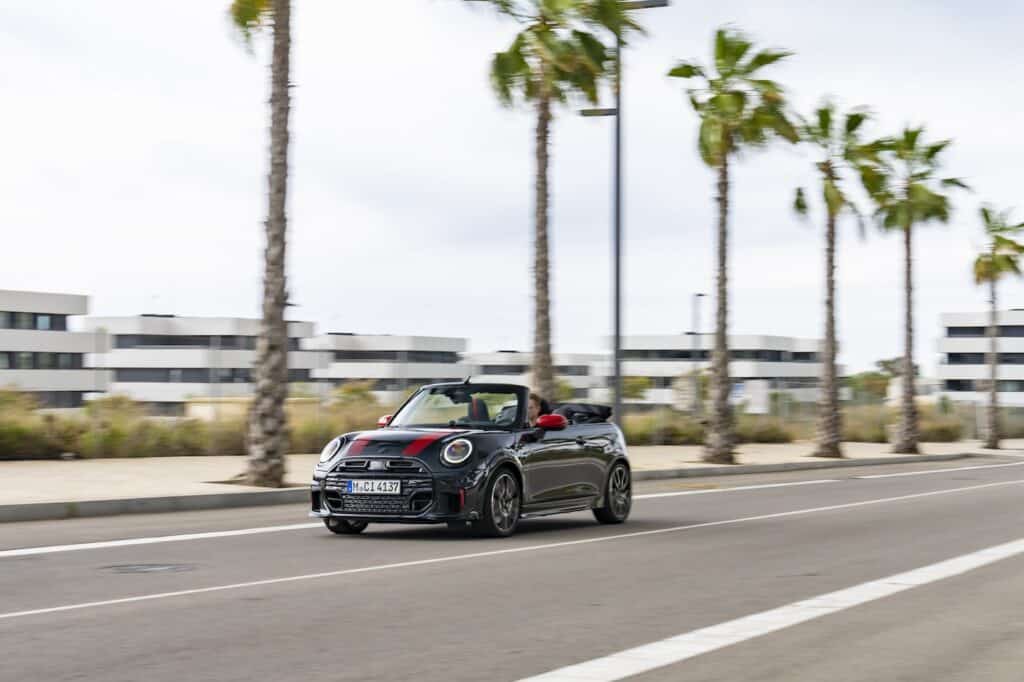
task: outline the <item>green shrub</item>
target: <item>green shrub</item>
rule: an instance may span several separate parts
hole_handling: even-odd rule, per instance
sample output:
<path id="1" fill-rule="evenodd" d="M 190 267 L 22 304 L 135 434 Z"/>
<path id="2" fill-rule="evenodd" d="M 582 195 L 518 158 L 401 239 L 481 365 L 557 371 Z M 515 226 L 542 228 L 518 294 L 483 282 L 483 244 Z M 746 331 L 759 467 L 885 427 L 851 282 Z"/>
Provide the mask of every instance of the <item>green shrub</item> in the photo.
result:
<path id="1" fill-rule="evenodd" d="M 894 416 L 892 411 L 882 406 L 877 405 L 849 407 L 843 410 L 842 419 L 842 441 L 880 443 L 887 442 L 887 426 L 893 422 Z"/>
<path id="2" fill-rule="evenodd" d="M 58 457 L 61 451 L 58 444 L 47 437 L 46 433 L 39 425 L 26 420 L 16 420 L 2 419 L 0 423 L 0 460 L 43 459 Z"/>
<path id="3" fill-rule="evenodd" d="M 944 415 L 924 414 L 919 425 L 919 439 L 924 442 L 952 442 L 960 440 L 962 436 L 963 424 L 957 417 Z"/>
<path id="4" fill-rule="evenodd" d="M 740 415 L 737 420 L 736 427 L 736 438 L 739 443 L 788 443 L 794 441 L 794 434 L 787 426 L 774 418 L 751 415 Z"/>

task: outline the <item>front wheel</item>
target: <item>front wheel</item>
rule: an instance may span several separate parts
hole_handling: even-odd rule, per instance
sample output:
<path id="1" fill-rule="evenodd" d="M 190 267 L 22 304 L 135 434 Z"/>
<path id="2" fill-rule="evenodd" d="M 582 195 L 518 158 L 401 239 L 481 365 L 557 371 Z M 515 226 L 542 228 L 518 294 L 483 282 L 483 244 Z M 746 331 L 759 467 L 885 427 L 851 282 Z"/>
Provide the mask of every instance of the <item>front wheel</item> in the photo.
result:
<path id="1" fill-rule="evenodd" d="M 351 521 L 346 519 L 334 518 L 326 518 L 323 520 L 327 529 L 336 534 L 343 535 L 353 535 L 361 533 L 367 528 L 368 523 L 364 521 Z"/>
<path id="2" fill-rule="evenodd" d="M 608 479 L 603 506 L 593 509 L 594 516 L 602 524 L 616 524 L 624 522 L 628 518 L 631 508 L 632 495 L 631 490 L 631 478 L 629 469 L 624 463 L 620 462 L 613 466 Z"/>
<path id="3" fill-rule="evenodd" d="M 478 529 L 485 535 L 493 537 L 507 537 L 515 531 L 519 521 L 521 496 L 518 482 L 515 476 L 508 469 L 501 469 L 488 486 L 483 512 L 483 517 L 477 524 Z"/>

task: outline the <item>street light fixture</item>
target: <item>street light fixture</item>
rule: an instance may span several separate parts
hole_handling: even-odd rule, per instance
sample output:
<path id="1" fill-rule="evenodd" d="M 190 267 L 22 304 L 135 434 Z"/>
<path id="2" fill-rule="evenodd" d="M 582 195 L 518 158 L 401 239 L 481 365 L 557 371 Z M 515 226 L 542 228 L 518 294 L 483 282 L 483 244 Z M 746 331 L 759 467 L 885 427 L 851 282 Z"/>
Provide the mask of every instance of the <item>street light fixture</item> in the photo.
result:
<path id="1" fill-rule="evenodd" d="M 616 36 L 615 61 L 616 65 L 615 94 L 615 107 L 610 109 L 584 109 L 580 113 L 584 117 L 603 116 L 615 116 L 614 151 L 614 197 L 613 220 L 613 280 L 614 284 L 613 303 L 614 316 L 613 329 L 613 416 L 621 425 L 622 415 L 621 334 L 622 307 L 621 302 L 622 218 L 622 84 L 623 77 L 622 62 L 622 36 Z M 633 0 L 620 2 L 622 8 L 626 11 L 665 7 L 669 6 L 669 0 Z"/>

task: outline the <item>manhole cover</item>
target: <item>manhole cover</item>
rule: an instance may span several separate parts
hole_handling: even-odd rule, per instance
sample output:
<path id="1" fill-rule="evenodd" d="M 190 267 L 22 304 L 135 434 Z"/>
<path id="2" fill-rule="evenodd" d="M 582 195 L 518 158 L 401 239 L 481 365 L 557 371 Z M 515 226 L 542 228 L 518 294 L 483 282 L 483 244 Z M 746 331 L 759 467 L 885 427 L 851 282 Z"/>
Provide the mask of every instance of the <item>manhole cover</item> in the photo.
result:
<path id="1" fill-rule="evenodd" d="M 107 570 L 117 573 L 149 573 L 180 572 L 189 571 L 195 569 L 194 565 L 186 564 L 127 564 L 123 565 L 115 565 L 102 567 Z"/>

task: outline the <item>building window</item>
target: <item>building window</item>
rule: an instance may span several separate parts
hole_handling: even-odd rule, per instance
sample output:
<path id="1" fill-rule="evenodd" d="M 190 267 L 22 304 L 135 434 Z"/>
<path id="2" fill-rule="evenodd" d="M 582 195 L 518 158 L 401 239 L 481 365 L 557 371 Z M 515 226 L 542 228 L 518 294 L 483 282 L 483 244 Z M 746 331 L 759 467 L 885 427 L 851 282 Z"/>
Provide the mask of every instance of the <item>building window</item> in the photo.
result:
<path id="1" fill-rule="evenodd" d="M 33 357 L 33 353 L 29 352 L 18 352 L 16 355 L 16 361 L 17 369 L 21 369 L 25 370 L 34 368 Z"/>
<path id="2" fill-rule="evenodd" d="M 949 353 L 947 356 L 947 364 L 967 365 L 976 364 L 984 364 L 985 360 L 985 353 Z"/>
<path id="3" fill-rule="evenodd" d="M 36 354 L 36 369 L 54 369 L 56 366 L 56 359 L 54 353 L 41 352 Z"/>
<path id="4" fill-rule="evenodd" d="M 947 337 L 980 337 L 985 336 L 985 327 L 966 327 L 960 326 L 958 327 L 947 327 Z"/>
<path id="5" fill-rule="evenodd" d="M 9 329 L 12 325 L 12 313 L 5 311 L 0 311 L 0 329 Z"/>
<path id="6" fill-rule="evenodd" d="M 72 369 L 73 365 L 73 358 L 72 354 L 68 353 L 60 353 L 57 357 L 57 367 L 60 369 Z"/>
<path id="7" fill-rule="evenodd" d="M 554 368 L 557 375 L 568 376 L 588 376 L 590 372 L 589 366 L 583 365 L 567 365 L 565 366 L 557 366 Z"/>
<path id="8" fill-rule="evenodd" d="M 412 351 L 386 350 L 374 351 L 352 350 L 336 350 L 333 354 L 334 360 L 340 362 L 377 362 L 453 364 L 458 362 L 458 356 L 457 352 L 439 351 Z"/>
<path id="9" fill-rule="evenodd" d="M 50 315 L 44 314 L 37 314 L 35 320 L 35 329 L 42 331 L 49 331 L 52 327 L 52 319 Z"/>
<path id="10" fill-rule="evenodd" d="M 481 374 L 495 376 L 512 376 L 525 374 L 529 368 L 525 365 L 483 365 L 480 370 Z"/>
<path id="11" fill-rule="evenodd" d="M 10 353 L 6 352 L 0 352 L 0 370 L 11 369 L 11 364 Z"/>
<path id="12" fill-rule="evenodd" d="M 34 321 L 32 313 L 22 312 L 15 313 L 14 326 L 16 328 L 25 330 L 34 328 Z"/>
<path id="13" fill-rule="evenodd" d="M 973 380 L 945 380 L 945 391 L 957 392 L 974 391 Z"/>
<path id="14" fill-rule="evenodd" d="M 288 382 L 308 382 L 310 379 L 310 370 L 306 369 L 288 369 Z"/>

